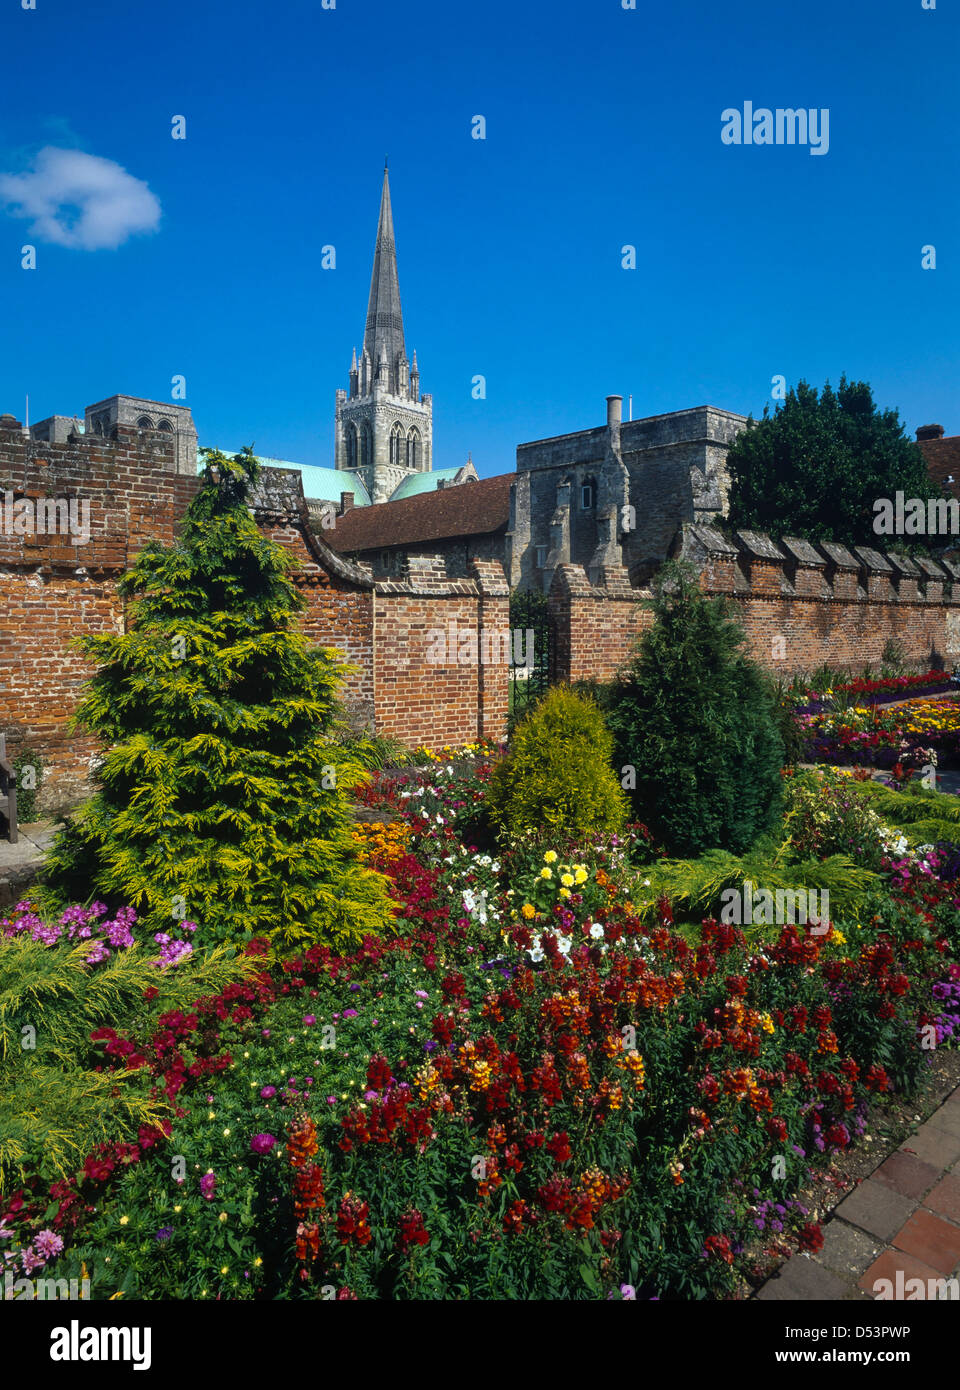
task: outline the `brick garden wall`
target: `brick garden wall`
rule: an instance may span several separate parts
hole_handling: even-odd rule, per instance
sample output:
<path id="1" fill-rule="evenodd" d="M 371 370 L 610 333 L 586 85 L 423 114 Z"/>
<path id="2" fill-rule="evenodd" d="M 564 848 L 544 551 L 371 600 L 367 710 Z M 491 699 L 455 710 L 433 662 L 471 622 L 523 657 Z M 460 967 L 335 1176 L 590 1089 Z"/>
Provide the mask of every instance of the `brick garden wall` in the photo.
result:
<path id="1" fill-rule="evenodd" d="M 771 672 L 786 677 L 811 672 L 822 664 L 856 670 L 868 665 L 879 666 L 887 640 L 899 640 L 908 664 L 923 666 L 960 660 L 960 569 L 948 561 L 912 560 L 902 554 L 785 539 L 775 543 L 767 536 L 742 531 L 731 541 L 706 526 L 684 526 L 673 551 L 699 569 L 703 591 L 729 597 L 746 631 L 750 653 Z M 651 623 L 651 614 L 641 606 L 649 591 L 630 589 L 625 573 L 614 572 L 603 587 L 591 586 L 581 566 L 558 566 L 547 603 L 553 625 L 555 680 L 610 679 L 631 654 L 636 638 Z"/>
<path id="2" fill-rule="evenodd" d="M 39 752 L 47 765 L 42 806 L 49 810 L 73 804 L 89 792 L 96 742 L 69 732 L 68 724 L 92 666 L 70 647 L 75 636 L 122 631 L 125 618 L 116 582 L 147 539 L 171 543 L 199 480 L 175 473 L 174 442 L 166 435 L 119 426 L 113 440 L 83 435 L 61 445 L 28 439 L 12 417 L 0 417 L 0 497 L 78 499 L 89 502 L 90 540 L 84 545 L 68 534 L 12 535 L 0 525 L 0 724 L 14 758 L 25 744 Z M 294 578 L 306 601 L 301 627 L 314 643 L 339 649 L 351 667 L 342 693 L 353 722 L 393 734 L 409 745 L 470 742 L 504 735 L 508 680 L 506 667 L 433 667 L 419 641 L 420 632 L 448 624 L 507 626 L 507 592 L 501 566 L 477 561 L 468 580 L 376 586 L 368 574 L 335 554 L 310 528 L 298 473 L 270 469 L 254 500 L 254 513 L 263 532 L 287 547 L 300 564 Z"/>
<path id="3" fill-rule="evenodd" d="M 509 632 L 509 594 L 501 565 L 491 561 L 472 561 L 470 580 L 450 580 L 441 574 L 416 576 L 406 583 L 378 583 L 376 587 L 376 724 L 378 731 L 398 737 L 411 746 L 458 746 L 484 738 L 501 739 L 505 734 L 508 696 L 508 668 L 503 659 L 502 646 L 491 641 L 494 635 Z M 478 661 L 462 661 L 461 655 L 470 655 L 469 639 L 461 643 L 463 633 L 475 634 Z"/>

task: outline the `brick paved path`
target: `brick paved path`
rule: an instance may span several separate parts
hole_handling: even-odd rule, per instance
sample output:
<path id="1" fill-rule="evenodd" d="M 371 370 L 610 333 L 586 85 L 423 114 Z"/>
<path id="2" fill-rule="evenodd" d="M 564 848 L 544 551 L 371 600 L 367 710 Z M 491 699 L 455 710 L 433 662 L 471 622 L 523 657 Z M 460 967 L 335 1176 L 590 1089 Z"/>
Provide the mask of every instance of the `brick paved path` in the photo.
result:
<path id="1" fill-rule="evenodd" d="M 896 1286 L 897 1271 L 902 1271 L 901 1288 L 907 1280 L 919 1278 L 925 1281 L 960 1275 L 960 1090 L 959 1086 L 921 1127 L 840 1202 L 823 1228 L 824 1248 L 814 1256 L 795 1254 L 754 1295 L 761 1300 L 873 1300 L 875 1280 L 888 1279 Z"/>

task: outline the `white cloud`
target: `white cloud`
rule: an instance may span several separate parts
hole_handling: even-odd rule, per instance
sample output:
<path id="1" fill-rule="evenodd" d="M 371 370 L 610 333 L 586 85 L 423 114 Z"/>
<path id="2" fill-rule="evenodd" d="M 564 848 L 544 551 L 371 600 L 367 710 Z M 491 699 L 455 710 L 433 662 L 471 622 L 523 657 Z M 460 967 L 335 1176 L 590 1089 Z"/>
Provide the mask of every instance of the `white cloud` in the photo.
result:
<path id="1" fill-rule="evenodd" d="M 60 149 L 48 146 L 38 152 L 32 170 L 22 174 L 0 174 L 0 198 L 13 216 L 32 219 L 30 234 L 37 240 L 84 250 L 94 250 L 118 247 L 133 234 L 155 231 L 161 215 L 160 203 L 144 181 L 136 178 L 115 162 L 74 149 Z"/>

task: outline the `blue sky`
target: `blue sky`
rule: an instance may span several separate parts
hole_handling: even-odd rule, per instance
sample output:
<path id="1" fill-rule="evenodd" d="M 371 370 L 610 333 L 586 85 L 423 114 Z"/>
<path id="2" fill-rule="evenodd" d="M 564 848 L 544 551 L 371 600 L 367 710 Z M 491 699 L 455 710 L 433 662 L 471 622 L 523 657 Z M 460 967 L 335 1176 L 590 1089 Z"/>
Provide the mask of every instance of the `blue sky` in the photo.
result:
<path id="1" fill-rule="evenodd" d="M 933 420 L 960 434 L 958 310 L 957 8 L 946 0 L 926 11 L 919 0 L 652 4 L 625 11 L 620 0 L 489 0 L 483 4 L 388 0 L 284 0 L 283 4 L 212 0 L 174 6 L 154 0 L 36 0 L 35 11 L 4 0 L 1 18 L 0 173 L 9 201 L 0 214 L 0 410 L 39 417 L 74 412 L 116 391 L 169 400 L 171 377 L 182 373 L 202 441 L 332 466 L 334 389 L 346 385 L 351 349 L 362 342 L 384 155 L 388 152 L 407 345 L 418 350 L 422 389 L 434 393 L 435 467 L 473 459 L 482 475 L 513 470 L 517 443 L 603 423 L 605 394 L 632 394 L 634 417 L 706 403 L 761 414 L 775 374 L 820 384 L 843 373 L 870 381 L 881 404 L 899 408 L 909 430 Z M 15 216 L 9 193 L 45 147 L 94 155 L 113 194 L 101 227 L 79 228 L 54 207 L 45 225 Z M 829 152 L 819 157 L 803 146 L 729 146 L 720 141 L 722 110 L 753 106 L 829 108 Z M 37 270 L 21 269 L 23 244 L 37 245 Z M 320 246 L 336 246 L 336 270 L 320 269 Z M 637 246 L 637 269 L 621 268 L 621 246 Z M 471 118 L 486 117 L 487 140 L 471 139 Z M 921 269 L 922 246 L 936 246 L 936 270 Z M 186 117 L 186 140 L 171 139 L 172 116 Z M 486 377 L 486 400 L 472 399 L 472 379 Z M 120 245 L 72 245 L 112 234 Z"/>

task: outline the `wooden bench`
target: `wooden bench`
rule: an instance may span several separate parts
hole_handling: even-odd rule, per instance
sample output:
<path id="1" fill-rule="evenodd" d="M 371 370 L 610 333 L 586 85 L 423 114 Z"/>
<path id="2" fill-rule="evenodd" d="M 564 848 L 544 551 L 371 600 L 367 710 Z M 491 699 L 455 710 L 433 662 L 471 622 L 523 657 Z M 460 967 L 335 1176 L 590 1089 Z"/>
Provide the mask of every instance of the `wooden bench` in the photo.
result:
<path id="1" fill-rule="evenodd" d="M 18 843 L 16 773 L 13 768 L 6 760 L 6 744 L 5 735 L 0 732 L 0 814 L 6 818 L 8 837 L 11 843 Z"/>

